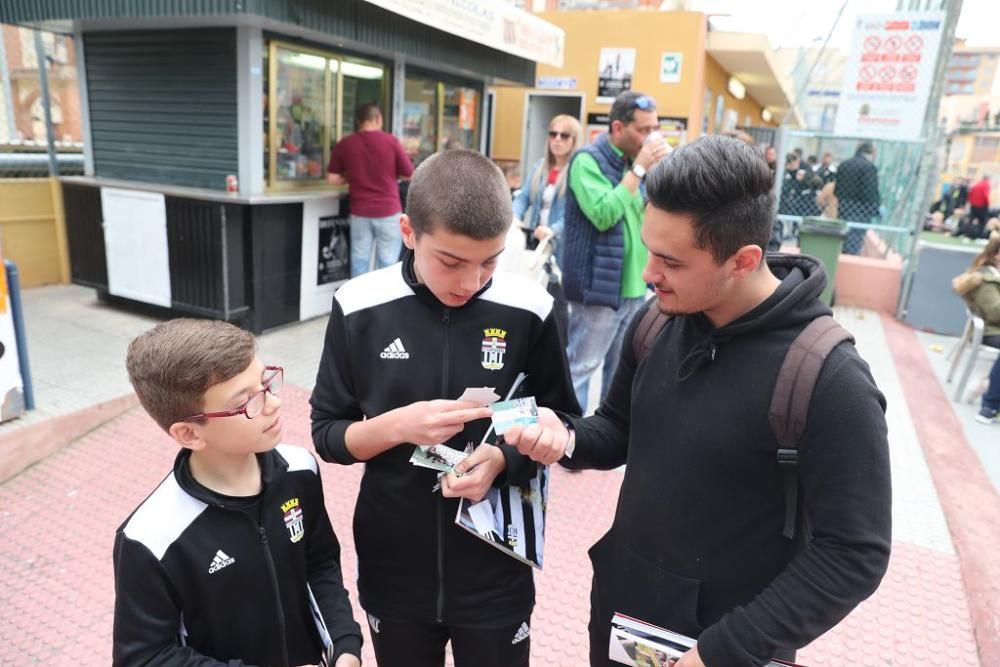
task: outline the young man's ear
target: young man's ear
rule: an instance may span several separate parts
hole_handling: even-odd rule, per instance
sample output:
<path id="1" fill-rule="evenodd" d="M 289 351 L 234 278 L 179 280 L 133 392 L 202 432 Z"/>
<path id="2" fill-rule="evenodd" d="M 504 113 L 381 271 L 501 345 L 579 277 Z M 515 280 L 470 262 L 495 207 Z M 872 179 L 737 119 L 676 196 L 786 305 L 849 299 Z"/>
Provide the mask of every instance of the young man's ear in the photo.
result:
<path id="1" fill-rule="evenodd" d="M 740 248 L 733 257 L 734 263 L 734 269 L 733 276 L 741 279 L 746 277 L 756 271 L 763 261 L 764 257 L 764 251 L 760 246 L 754 245 L 748 245 Z"/>
<path id="2" fill-rule="evenodd" d="M 408 216 L 405 213 L 400 215 L 400 226 L 403 242 L 406 247 L 411 250 L 415 249 L 416 233 Z"/>
<path id="3" fill-rule="evenodd" d="M 194 451 L 198 451 L 204 448 L 206 444 L 199 429 L 195 423 L 191 422 L 175 422 L 170 427 L 168 432 L 180 446 Z"/>

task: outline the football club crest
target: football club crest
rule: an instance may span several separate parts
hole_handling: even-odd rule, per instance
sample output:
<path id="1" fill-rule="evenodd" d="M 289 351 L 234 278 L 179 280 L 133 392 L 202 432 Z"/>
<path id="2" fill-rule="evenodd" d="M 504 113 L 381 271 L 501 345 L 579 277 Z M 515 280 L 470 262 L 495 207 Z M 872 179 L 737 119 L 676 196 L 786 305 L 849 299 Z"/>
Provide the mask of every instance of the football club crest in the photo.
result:
<path id="1" fill-rule="evenodd" d="M 291 543 L 296 543 L 302 539 L 304 535 L 304 528 L 303 515 L 298 498 L 292 498 L 281 504 L 281 509 L 284 514 L 284 522 L 289 533 Z"/>
<path id="2" fill-rule="evenodd" d="M 481 364 L 485 369 L 493 371 L 502 369 L 504 365 L 504 357 L 507 346 L 506 338 L 507 334 L 505 330 L 498 328 L 488 328 L 484 330 L 484 337 L 482 343 L 482 357 Z"/>

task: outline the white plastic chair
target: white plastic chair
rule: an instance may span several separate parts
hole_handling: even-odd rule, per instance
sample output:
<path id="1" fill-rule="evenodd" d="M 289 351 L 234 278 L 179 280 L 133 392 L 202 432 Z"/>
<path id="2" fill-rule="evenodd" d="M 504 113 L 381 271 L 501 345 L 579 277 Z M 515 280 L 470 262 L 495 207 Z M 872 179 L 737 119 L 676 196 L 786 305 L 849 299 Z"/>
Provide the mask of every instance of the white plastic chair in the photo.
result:
<path id="1" fill-rule="evenodd" d="M 960 364 L 963 353 L 967 347 L 970 352 L 963 369 L 953 397 L 954 402 L 960 402 L 977 361 L 981 355 L 985 358 L 994 359 L 998 353 L 998 349 L 982 345 L 985 325 L 984 320 L 966 307 L 967 319 L 962 335 L 951 351 L 952 359 L 946 381 L 951 382 L 956 370 Z"/>

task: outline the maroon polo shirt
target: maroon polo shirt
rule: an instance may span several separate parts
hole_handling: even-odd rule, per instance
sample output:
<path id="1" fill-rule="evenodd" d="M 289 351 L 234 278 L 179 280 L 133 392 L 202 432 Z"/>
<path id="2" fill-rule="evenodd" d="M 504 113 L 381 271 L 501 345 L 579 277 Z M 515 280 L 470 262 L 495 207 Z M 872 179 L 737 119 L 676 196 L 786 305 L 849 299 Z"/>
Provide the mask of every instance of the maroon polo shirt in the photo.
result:
<path id="1" fill-rule="evenodd" d="M 402 212 L 397 179 L 410 176 L 413 171 L 412 163 L 399 142 L 392 134 L 379 130 L 355 132 L 342 139 L 335 147 L 332 153 L 328 171 L 346 178 L 350 187 L 349 198 L 352 214 L 365 217 L 387 217 Z"/>

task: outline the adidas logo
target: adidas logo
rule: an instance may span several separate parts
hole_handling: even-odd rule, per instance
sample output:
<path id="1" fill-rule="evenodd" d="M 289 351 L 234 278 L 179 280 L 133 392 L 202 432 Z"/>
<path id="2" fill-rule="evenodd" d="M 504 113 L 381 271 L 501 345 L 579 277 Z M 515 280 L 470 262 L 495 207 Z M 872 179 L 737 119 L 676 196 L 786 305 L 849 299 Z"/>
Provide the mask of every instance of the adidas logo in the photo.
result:
<path id="1" fill-rule="evenodd" d="M 221 550 L 218 550 L 208 570 L 209 574 L 213 574 L 218 571 L 234 563 L 235 563 L 235 558 L 229 557 L 226 553 Z"/>
<path id="2" fill-rule="evenodd" d="M 384 349 L 380 355 L 380 358 L 385 359 L 409 359 L 409 354 L 404 348 L 400 338 L 396 338 L 391 344 Z"/>
<path id="3" fill-rule="evenodd" d="M 526 622 L 522 622 L 521 626 L 520 626 L 512 640 L 512 645 L 515 645 L 526 639 L 530 637 L 530 628 Z"/>

